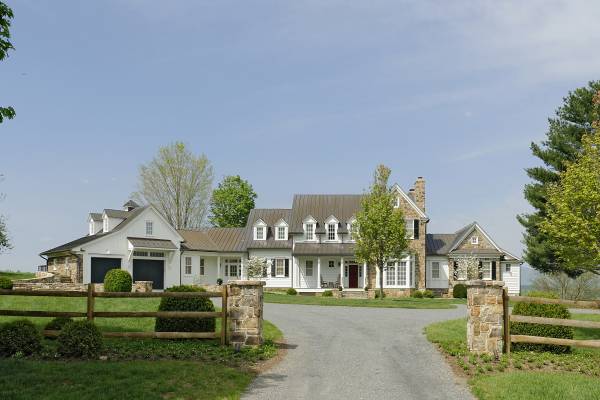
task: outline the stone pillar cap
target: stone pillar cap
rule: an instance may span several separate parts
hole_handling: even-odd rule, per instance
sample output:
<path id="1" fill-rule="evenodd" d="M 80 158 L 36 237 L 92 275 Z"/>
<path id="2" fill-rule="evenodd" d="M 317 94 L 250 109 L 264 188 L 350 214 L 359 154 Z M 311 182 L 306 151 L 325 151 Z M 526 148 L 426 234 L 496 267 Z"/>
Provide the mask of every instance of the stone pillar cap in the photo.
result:
<path id="1" fill-rule="evenodd" d="M 478 279 L 480 280 L 473 280 L 467 281 L 464 283 L 468 286 L 497 286 L 501 287 L 505 286 L 505 282 L 500 280 L 484 280 Z"/>
<path id="2" fill-rule="evenodd" d="M 232 280 L 234 281 L 229 281 L 228 280 L 227 285 L 236 286 L 265 286 L 266 282 L 258 280 L 259 281 L 253 280 Z"/>

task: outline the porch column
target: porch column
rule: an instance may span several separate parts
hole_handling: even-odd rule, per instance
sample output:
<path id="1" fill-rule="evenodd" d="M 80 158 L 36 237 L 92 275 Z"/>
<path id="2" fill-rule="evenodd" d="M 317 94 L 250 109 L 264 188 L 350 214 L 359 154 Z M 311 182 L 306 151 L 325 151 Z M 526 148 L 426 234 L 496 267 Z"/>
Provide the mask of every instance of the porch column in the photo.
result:
<path id="1" fill-rule="evenodd" d="M 344 286 L 344 259 L 345 258 L 341 257 L 340 270 L 340 285 L 342 288 L 343 290 Z"/>
<path id="2" fill-rule="evenodd" d="M 317 288 L 321 289 L 321 259 L 322 258 L 318 257 L 317 262 Z"/>
<path id="3" fill-rule="evenodd" d="M 292 273 L 291 280 L 292 288 L 300 288 L 300 282 L 299 265 L 299 261 L 298 257 L 292 257 L 292 270 L 291 275 Z"/>
<path id="4" fill-rule="evenodd" d="M 363 263 L 363 288 L 364 290 L 367 286 L 367 263 Z"/>
<path id="5" fill-rule="evenodd" d="M 245 280 L 244 267 L 244 261 L 243 257 L 240 257 L 240 264 L 239 279 L 244 280 Z"/>
<path id="6" fill-rule="evenodd" d="M 217 278 L 222 278 L 221 273 L 221 258 L 219 255 L 217 258 Z"/>

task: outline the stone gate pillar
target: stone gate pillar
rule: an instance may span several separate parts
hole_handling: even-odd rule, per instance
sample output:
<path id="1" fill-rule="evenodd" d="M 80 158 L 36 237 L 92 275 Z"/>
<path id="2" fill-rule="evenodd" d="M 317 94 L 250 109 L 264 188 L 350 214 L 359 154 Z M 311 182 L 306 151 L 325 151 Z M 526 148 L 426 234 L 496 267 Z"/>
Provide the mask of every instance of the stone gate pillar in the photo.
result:
<path id="1" fill-rule="evenodd" d="M 263 287 L 266 282 L 259 281 L 238 280 L 227 282 L 227 298 L 229 339 L 229 343 L 234 347 L 243 346 L 256 346 L 263 343 Z"/>
<path id="2" fill-rule="evenodd" d="M 467 343 L 469 351 L 478 354 L 487 354 L 498 356 L 502 353 L 503 345 L 503 291 L 504 281 L 474 280 L 467 282 L 467 309 L 468 313 L 467 332 Z"/>

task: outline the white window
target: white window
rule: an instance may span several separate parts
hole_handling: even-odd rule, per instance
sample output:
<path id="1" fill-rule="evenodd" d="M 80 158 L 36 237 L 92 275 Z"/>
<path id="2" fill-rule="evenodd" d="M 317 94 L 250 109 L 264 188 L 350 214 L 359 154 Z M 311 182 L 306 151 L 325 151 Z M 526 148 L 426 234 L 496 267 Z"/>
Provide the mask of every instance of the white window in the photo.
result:
<path id="1" fill-rule="evenodd" d="M 94 233 L 94 223 L 92 219 L 89 223 L 89 235 L 94 235 L 95 231 Z"/>
<path id="2" fill-rule="evenodd" d="M 492 265 L 491 262 L 482 262 L 482 268 L 481 266 L 482 272 L 482 279 L 487 280 L 491 279 L 492 274 L 492 270 L 491 269 Z"/>
<path id="3" fill-rule="evenodd" d="M 358 231 L 356 222 L 352 222 L 354 223 L 348 224 L 349 240 L 356 240 Z"/>
<path id="4" fill-rule="evenodd" d="M 479 244 L 479 237 L 475 235 L 471 237 L 471 244 L 475 245 Z"/>
<path id="5" fill-rule="evenodd" d="M 314 224 L 310 223 L 307 223 L 306 226 L 306 233 L 305 231 L 306 236 L 306 240 L 314 240 Z"/>
<path id="6" fill-rule="evenodd" d="M 199 275 L 205 275 L 205 262 L 204 258 L 200 258 L 200 264 Z"/>
<path id="7" fill-rule="evenodd" d="M 187 275 L 191 275 L 192 273 L 192 257 L 185 257 L 185 274 Z"/>
<path id="8" fill-rule="evenodd" d="M 277 240 L 287 240 L 286 229 L 286 227 L 284 226 L 280 226 L 278 227 L 277 228 Z"/>
<path id="9" fill-rule="evenodd" d="M 153 235 L 153 222 L 151 221 L 146 221 L 146 235 L 150 236 Z"/>
<path id="10" fill-rule="evenodd" d="M 399 263 L 398 270 L 397 284 L 400 286 L 406 286 L 407 282 L 407 262 L 403 261 Z"/>
<path id="11" fill-rule="evenodd" d="M 504 272 L 507 273 L 511 273 L 511 264 L 507 263 L 508 264 L 505 264 L 504 268 L 505 266 L 505 268 Z"/>
<path id="12" fill-rule="evenodd" d="M 400 198 L 398 195 L 396 198 L 395 196 L 394 202 L 394 206 L 395 208 L 399 208 L 400 206 Z"/>
<path id="13" fill-rule="evenodd" d="M 414 220 L 410 219 L 411 220 L 405 220 L 405 224 L 406 234 L 408 239 L 414 239 Z"/>
<path id="14" fill-rule="evenodd" d="M 285 275 L 285 259 L 275 259 L 275 273 L 276 277 L 284 277 Z"/>
<path id="15" fill-rule="evenodd" d="M 306 276 L 313 276 L 313 261 L 311 260 L 307 260 L 305 264 L 305 272 Z"/>
<path id="16" fill-rule="evenodd" d="M 392 286 L 396 285 L 396 267 L 394 262 L 389 262 L 387 263 L 386 276 L 386 285 L 388 286 Z"/>
<path id="17" fill-rule="evenodd" d="M 104 218 L 103 221 L 103 232 L 108 232 L 109 229 L 108 218 Z"/>
<path id="18" fill-rule="evenodd" d="M 434 279 L 440 279 L 440 262 L 434 261 L 431 265 L 431 278 Z"/>
<path id="19" fill-rule="evenodd" d="M 238 277 L 238 266 L 241 260 L 237 259 L 225 259 L 225 276 L 234 277 Z"/>
<path id="20" fill-rule="evenodd" d="M 264 240 L 265 238 L 265 228 L 261 226 L 257 226 L 259 227 L 256 227 L 256 231 L 255 240 Z"/>
<path id="21" fill-rule="evenodd" d="M 159 258 L 163 258 L 165 255 L 165 253 L 163 252 L 150 252 L 149 255 L 151 257 Z"/>
<path id="22" fill-rule="evenodd" d="M 337 227 L 335 223 L 329 223 L 327 227 L 328 240 L 332 241 L 336 240 L 336 231 Z"/>

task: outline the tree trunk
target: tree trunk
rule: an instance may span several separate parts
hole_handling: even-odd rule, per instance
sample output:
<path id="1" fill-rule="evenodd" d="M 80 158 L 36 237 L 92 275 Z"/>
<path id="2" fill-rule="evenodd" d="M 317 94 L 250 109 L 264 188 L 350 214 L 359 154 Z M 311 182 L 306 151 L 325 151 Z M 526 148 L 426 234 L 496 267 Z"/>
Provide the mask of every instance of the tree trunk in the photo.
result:
<path id="1" fill-rule="evenodd" d="M 383 287 L 383 267 L 381 264 L 379 267 L 379 281 L 380 285 L 379 296 L 380 300 L 383 300 L 384 296 Z"/>

